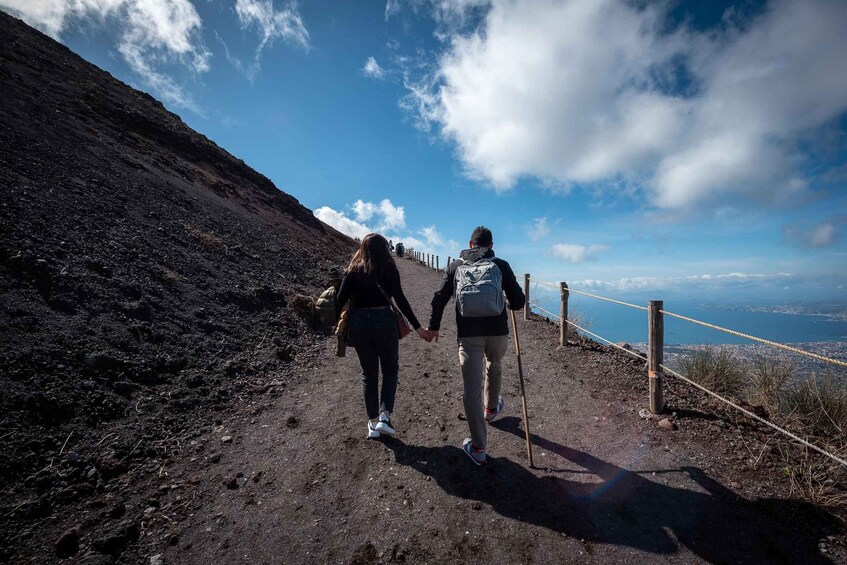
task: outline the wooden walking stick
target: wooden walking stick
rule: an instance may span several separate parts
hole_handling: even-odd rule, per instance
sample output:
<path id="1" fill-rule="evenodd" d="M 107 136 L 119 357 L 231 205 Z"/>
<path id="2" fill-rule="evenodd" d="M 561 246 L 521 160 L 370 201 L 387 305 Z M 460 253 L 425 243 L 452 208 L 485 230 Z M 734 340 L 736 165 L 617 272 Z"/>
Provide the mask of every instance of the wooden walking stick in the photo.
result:
<path id="1" fill-rule="evenodd" d="M 522 411 L 524 424 L 526 445 L 527 453 L 530 467 L 534 467 L 531 444 L 529 426 L 529 422 L 523 374 L 522 369 L 520 345 L 516 322 L 515 311 L 510 309 L 513 328 L 518 366 L 520 389 L 522 404 Z"/>

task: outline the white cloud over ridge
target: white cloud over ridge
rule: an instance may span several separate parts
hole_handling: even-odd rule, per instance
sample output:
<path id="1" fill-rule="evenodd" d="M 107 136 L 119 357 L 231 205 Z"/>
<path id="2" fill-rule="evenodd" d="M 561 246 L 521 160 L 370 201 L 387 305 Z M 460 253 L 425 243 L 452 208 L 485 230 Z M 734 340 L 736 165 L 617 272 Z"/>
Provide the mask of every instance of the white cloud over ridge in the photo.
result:
<path id="1" fill-rule="evenodd" d="M 804 154 L 798 147 L 813 131 L 838 119 L 847 109 L 847 33 L 847 3 L 812 0 L 801 2 L 775 0 L 756 18 L 737 27 L 728 22 L 722 31 L 699 32 L 684 26 L 668 34 L 663 3 L 649 3 L 642 9 L 622 0 L 599 0 L 591 2 L 542 0 L 492 0 L 482 26 L 470 33 L 454 33 L 433 74 L 405 81 L 409 94 L 402 104 L 426 124 L 435 125 L 443 137 L 455 144 L 468 173 L 500 190 L 509 190 L 521 178 L 532 177 L 560 186 L 625 181 L 641 187 L 652 206 L 665 209 L 688 210 L 738 199 L 771 202 L 785 201 L 808 190 L 813 180 L 802 170 Z M 463 2 L 451 2 L 461 12 Z"/>
<path id="2" fill-rule="evenodd" d="M 358 199 L 350 208 L 355 218 L 350 218 L 346 213 L 338 211 L 326 206 L 318 208 L 314 213 L 316 217 L 347 235 L 360 238 L 369 233 L 376 232 L 381 233 L 388 238 L 387 233 L 398 230 L 404 230 L 406 227 L 404 207 L 395 205 L 388 199 L 383 199 L 378 203 L 366 202 Z M 377 222 L 374 228 L 364 223 L 374 218 Z"/>
<path id="3" fill-rule="evenodd" d="M 0 6 L 23 18 L 27 23 L 58 39 L 71 21 L 108 23 L 120 31 L 118 50 L 130 68 L 141 77 L 144 83 L 166 102 L 202 113 L 184 89 L 161 69 L 168 64 L 179 63 L 197 74 L 208 71 L 211 54 L 204 45 L 201 37 L 202 21 L 190 0 L 0 0 Z"/>
<path id="4" fill-rule="evenodd" d="M 405 210 L 403 206 L 397 206 L 388 199 L 384 199 L 377 203 L 360 200 L 349 207 L 349 212 L 339 211 L 327 206 L 316 209 L 314 215 L 322 221 L 348 236 L 360 239 L 370 233 L 379 233 L 394 243 L 403 242 L 406 248 L 440 256 L 442 264 L 446 264 L 446 256 L 458 254 L 459 244 L 452 240 L 445 241 L 435 225 L 427 226 L 415 231 L 406 229 Z"/>

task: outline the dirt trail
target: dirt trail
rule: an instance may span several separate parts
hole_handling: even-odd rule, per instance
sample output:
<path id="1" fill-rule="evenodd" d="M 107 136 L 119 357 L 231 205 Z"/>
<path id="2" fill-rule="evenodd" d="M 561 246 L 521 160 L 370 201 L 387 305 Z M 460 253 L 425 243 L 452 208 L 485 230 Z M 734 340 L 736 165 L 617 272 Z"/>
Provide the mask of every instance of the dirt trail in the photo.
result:
<path id="1" fill-rule="evenodd" d="M 826 554 L 818 546 L 839 527 L 835 521 L 794 500 L 774 496 L 768 465 L 747 473 L 739 462 L 750 455 L 739 445 L 740 429 L 694 408 L 683 409 L 684 402 L 703 403 L 669 391 L 670 410 L 677 410 L 679 431 L 668 431 L 637 415 L 646 402 L 643 367 L 587 342 L 557 349 L 557 329 L 540 318 L 519 322 L 537 469 L 529 469 L 525 459 L 515 358 L 511 351 L 504 366 L 505 416 L 493 425 L 489 441 L 490 465 L 475 468 L 460 451 L 467 432 L 462 406 L 453 314 L 447 314 L 440 344 L 427 344 L 413 335 L 401 342 L 401 372 L 395 416 L 397 439 L 365 440 L 365 419 L 356 354 L 334 358 L 331 339 L 321 345 L 316 361 L 302 367 L 275 403 L 259 401 L 214 424 L 162 473 L 151 474 L 151 486 L 176 484 L 151 512 L 135 555 L 163 554 L 166 563 L 393 562 L 643 562 L 651 559 L 674 562 L 829 562 L 843 558 L 843 547 L 830 536 Z M 408 261 L 399 261 L 405 292 L 422 323 L 428 319 L 430 298 L 440 275 Z"/>

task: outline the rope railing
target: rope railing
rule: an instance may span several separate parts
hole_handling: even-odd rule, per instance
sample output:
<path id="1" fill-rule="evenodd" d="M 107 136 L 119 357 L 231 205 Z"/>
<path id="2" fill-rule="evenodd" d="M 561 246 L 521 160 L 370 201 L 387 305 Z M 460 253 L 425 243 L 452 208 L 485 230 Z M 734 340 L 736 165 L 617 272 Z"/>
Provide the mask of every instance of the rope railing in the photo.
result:
<path id="1" fill-rule="evenodd" d="M 773 429 L 829 458 L 847 468 L 847 461 L 829 452 L 785 429 L 765 419 L 712 391 L 672 369 L 664 365 L 660 365 L 663 371 L 678 378 L 722 402 L 738 410 L 747 416 Z"/>
<path id="2" fill-rule="evenodd" d="M 727 328 L 678 314 L 664 310 L 660 310 L 660 313 L 676 318 L 705 327 L 747 339 L 823 362 L 833 364 L 838 366 L 847 367 L 847 361 L 835 359 L 794 347 Z M 566 292 L 578 294 L 621 305 L 640 310 L 647 311 L 649 308 L 569 288 Z M 559 289 L 558 285 L 544 281 L 533 280 L 533 282 L 539 285 Z"/>
<path id="3" fill-rule="evenodd" d="M 558 315 L 552 313 L 535 302 L 530 301 L 528 294 L 530 277 L 527 273 L 525 277 L 525 288 L 527 292 L 527 304 L 557 320 L 560 327 L 560 344 L 564 346 L 567 342 L 564 327 L 571 326 L 603 343 L 641 360 L 647 361 L 650 386 L 650 409 L 654 414 L 662 412 L 664 408 L 661 383 L 665 372 L 700 390 L 762 424 L 809 448 L 847 468 L 847 460 L 818 446 L 790 431 L 744 408 L 663 364 L 664 323 L 661 316 L 666 315 L 706 327 L 824 362 L 840 366 L 847 367 L 847 362 L 835 359 L 705 322 L 664 310 L 662 301 L 651 301 L 648 308 L 585 292 L 568 288 L 565 283 L 556 284 L 544 281 L 532 280 L 536 285 L 559 289 L 561 293 L 562 313 Z M 641 310 L 648 311 L 649 332 L 647 357 L 619 345 L 582 327 L 568 319 L 568 296 L 570 292 Z"/>

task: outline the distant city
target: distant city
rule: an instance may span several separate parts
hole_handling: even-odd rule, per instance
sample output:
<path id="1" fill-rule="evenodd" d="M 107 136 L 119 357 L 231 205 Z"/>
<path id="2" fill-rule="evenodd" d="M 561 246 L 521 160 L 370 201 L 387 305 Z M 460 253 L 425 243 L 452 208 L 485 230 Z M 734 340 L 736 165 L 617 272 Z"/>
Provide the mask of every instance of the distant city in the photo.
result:
<path id="1" fill-rule="evenodd" d="M 835 321 L 847 321 L 847 302 L 829 302 L 807 303 L 797 302 L 795 303 L 771 304 L 764 303 L 754 304 L 741 304 L 707 303 L 700 304 L 700 308 L 707 310 L 715 310 L 788 314 L 814 316 L 818 316 Z"/>
<path id="2" fill-rule="evenodd" d="M 758 356 L 777 360 L 793 367 L 798 381 L 812 375 L 820 376 L 830 374 L 836 382 L 847 385 L 847 368 L 817 360 L 770 346 L 756 343 L 750 344 L 726 344 L 713 346 L 729 352 L 737 358 L 744 361 L 751 362 Z M 847 349 L 844 342 L 829 341 L 792 344 L 792 347 L 834 359 L 847 362 Z M 699 345 L 674 345 L 664 347 L 665 364 L 670 367 L 677 367 L 680 359 L 689 355 L 694 351 L 705 346 Z M 647 352 L 647 343 L 637 343 L 629 345 L 642 352 Z"/>

